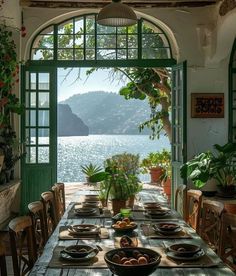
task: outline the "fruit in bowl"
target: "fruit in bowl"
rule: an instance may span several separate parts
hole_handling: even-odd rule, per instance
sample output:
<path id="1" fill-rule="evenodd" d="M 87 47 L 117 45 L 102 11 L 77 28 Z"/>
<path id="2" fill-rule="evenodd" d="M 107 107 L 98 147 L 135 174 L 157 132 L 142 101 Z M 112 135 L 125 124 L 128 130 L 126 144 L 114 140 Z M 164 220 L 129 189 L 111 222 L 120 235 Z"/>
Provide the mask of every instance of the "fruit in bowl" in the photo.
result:
<path id="1" fill-rule="evenodd" d="M 201 250 L 201 246 L 200 248 L 198 245 L 186 243 L 180 243 L 178 244 L 172 244 L 168 249 L 169 251 L 174 253 L 177 256 L 189 257 L 192 256 Z"/>
<path id="2" fill-rule="evenodd" d="M 138 245 L 138 239 L 136 237 L 132 237 L 132 238 L 128 236 L 125 235 L 121 237 L 120 242 L 120 246 L 121 248 L 128 247 L 137 247 Z"/>
<path id="3" fill-rule="evenodd" d="M 140 276 L 147 276 L 154 272 L 159 264 L 161 259 L 161 255 L 157 252 L 153 250 L 148 248 L 137 247 L 135 248 L 124 248 L 114 249 L 107 252 L 104 257 L 109 269 L 116 275 L 125 276 L 131 275 Z"/>
<path id="4" fill-rule="evenodd" d="M 112 227 L 114 230 L 119 232 L 132 231 L 137 228 L 137 224 L 134 222 L 132 220 L 131 222 L 129 218 L 125 218 L 121 220 L 118 220 L 114 225 L 113 223 Z"/>

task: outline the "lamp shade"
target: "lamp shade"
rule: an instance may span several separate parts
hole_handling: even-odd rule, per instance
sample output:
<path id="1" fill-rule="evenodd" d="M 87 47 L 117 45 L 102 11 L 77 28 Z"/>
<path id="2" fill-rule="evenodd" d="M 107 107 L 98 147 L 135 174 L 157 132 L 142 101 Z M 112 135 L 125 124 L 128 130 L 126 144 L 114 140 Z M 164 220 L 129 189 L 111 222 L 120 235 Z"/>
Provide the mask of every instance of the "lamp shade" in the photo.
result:
<path id="1" fill-rule="evenodd" d="M 124 4 L 122 4 L 120 0 L 112 0 L 114 1 L 107 5 L 98 13 L 97 20 L 98 24 L 108 26 L 130 26 L 136 24 L 137 20 L 137 17 L 134 11 L 128 6 Z"/>

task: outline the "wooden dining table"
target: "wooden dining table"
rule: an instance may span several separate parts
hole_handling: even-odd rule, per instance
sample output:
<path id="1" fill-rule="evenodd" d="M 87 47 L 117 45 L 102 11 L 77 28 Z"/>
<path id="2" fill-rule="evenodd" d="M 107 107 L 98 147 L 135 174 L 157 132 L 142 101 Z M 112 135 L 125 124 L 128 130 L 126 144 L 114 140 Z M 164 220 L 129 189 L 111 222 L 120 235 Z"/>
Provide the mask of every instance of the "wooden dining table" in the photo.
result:
<path id="1" fill-rule="evenodd" d="M 186 224 L 178 213 L 174 209 L 166 216 L 154 220 L 146 216 L 143 207 L 143 203 L 148 202 L 160 202 L 163 206 L 167 206 L 167 202 L 160 190 L 144 189 L 139 194 L 133 213 L 133 219 L 138 225 L 131 237 L 135 236 L 138 241 L 138 246 L 143 247 L 150 248 L 160 253 L 164 262 L 159 265 L 155 271 L 150 275 L 182 275 L 215 275 L 219 276 L 230 275 L 235 275 L 221 260 L 207 244 L 197 235 L 195 231 Z M 70 203 L 58 225 L 45 246 L 43 253 L 38 259 L 30 273 L 31 276 L 49 275 L 71 276 L 77 275 L 82 276 L 101 276 L 110 276 L 114 274 L 107 268 L 105 261 L 101 267 L 95 265 L 81 266 L 73 263 L 69 263 L 59 258 L 55 260 L 55 253 L 58 248 L 63 248 L 70 245 L 81 244 L 86 244 L 96 246 L 100 249 L 99 255 L 103 257 L 106 251 L 119 247 L 119 243 L 120 235 L 115 232 L 111 227 L 113 223 L 112 218 L 109 214 L 109 210 L 103 209 L 104 213 L 100 215 L 91 217 L 87 216 L 82 217 L 73 215 L 73 208 L 75 208 L 75 204 L 79 205 L 84 196 L 88 194 L 96 194 L 96 191 L 81 191 L 76 193 L 74 200 Z M 200 259 L 195 262 L 176 262 L 165 257 L 166 249 L 170 244 L 179 243 L 193 243 L 202 247 L 205 253 L 210 260 L 210 264 L 203 264 Z M 62 229 L 74 224 L 95 224 L 107 231 L 108 236 L 101 237 L 101 235 L 92 238 L 66 239 L 61 239 Z M 158 222 L 170 222 L 170 221 L 179 223 L 183 229 L 185 234 L 182 238 L 178 238 L 162 235 L 163 236 L 148 235 L 145 231 L 154 224 Z"/>

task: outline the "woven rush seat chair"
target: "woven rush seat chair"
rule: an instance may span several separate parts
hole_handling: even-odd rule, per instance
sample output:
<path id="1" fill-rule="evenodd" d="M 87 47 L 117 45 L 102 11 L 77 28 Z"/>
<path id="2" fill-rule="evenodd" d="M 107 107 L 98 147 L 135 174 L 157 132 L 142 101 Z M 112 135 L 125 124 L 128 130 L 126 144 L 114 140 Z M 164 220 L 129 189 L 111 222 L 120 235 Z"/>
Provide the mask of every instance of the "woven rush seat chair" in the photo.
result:
<path id="1" fill-rule="evenodd" d="M 1 240 L 0 241 L 0 275 L 2 276 L 6 276 L 7 274 L 6 259 L 5 254 L 6 254 L 5 250 L 5 246 Z"/>
<path id="2" fill-rule="evenodd" d="M 186 214 L 186 199 L 187 193 L 186 185 L 181 184 L 181 185 L 178 186 L 175 193 L 175 210 L 182 215 L 182 216 L 185 220 Z"/>
<path id="3" fill-rule="evenodd" d="M 47 236 L 50 237 L 50 236 L 55 229 L 59 221 L 56 214 L 56 207 L 53 192 L 49 191 L 41 193 L 41 197 L 43 204 L 45 220 L 46 221 L 45 226 L 47 232 Z"/>
<path id="4" fill-rule="evenodd" d="M 199 190 L 191 190 L 191 189 L 187 191 L 186 213 L 186 221 L 192 228 L 196 230 L 197 233 L 199 233 L 200 220 L 202 201 L 202 192 Z"/>
<path id="5" fill-rule="evenodd" d="M 52 186 L 52 191 L 54 195 L 55 204 L 56 208 L 56 212 L 57 220 L 59 221 L 63 215 L 65 211 L 65 192 L 64 183 L 57 183 Z"/>
<path id="6" fill-rule="evenodd" d="M 23 276 L 27 274 L 32 268 L 34 264 L 37 259 L 37 254 L 36 250 L 35 237 L 33 231 L 33 226 L 32 221 L 30 216 L 23 216 L 12 219 L 9 224 L 9 229 L 10 241 L 12 257 L 14 276 Z"/>
<path id="7" fill-rule="evenodd" d="M 200 235 L 205 242 L 217 253 L 219 250 L 219 242 L 221 227 L 221 218 L 222 214 L 224 211 L 224 204 L 220 202 L 211 200 L 204 200 L 203 203 L 201 222 L 200 229 Z"/>
<path id="8" fill-rule="evenodd" d="M 28 205 L 29 213 L 31 217 L 33 225 L 33 229 L 35 237 L 36 243 L 36 248 L 38 255 L 42 255 L 41 254 L 46 243 L 48 239 L 48 235 L 46 222 L 46 218 L 45 216 L 43 202 L 41 201 L 36 201 L 29 204 Z"/>
<path id="9" fill-rule="evenodd" d="M 236 215 L 231 213 L 223 213 L 222 215 L 221 222 L 222 228 L 221 226 L 221 231 L 219 241 L 219 255 L 222 260 L 236 273 Z"/>

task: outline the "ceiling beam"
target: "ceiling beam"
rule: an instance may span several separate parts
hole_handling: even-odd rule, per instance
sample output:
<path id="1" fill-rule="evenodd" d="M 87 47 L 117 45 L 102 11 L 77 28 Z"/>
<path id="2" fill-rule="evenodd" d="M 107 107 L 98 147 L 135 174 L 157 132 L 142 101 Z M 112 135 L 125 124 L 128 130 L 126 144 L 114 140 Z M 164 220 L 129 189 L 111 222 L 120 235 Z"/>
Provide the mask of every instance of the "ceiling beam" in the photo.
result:
<path id="1" fill-rule="evenodd" d="M 56 1 L 50 0 L 20 0 L 20 4 L 22 7 L 26 7 L 49 8 L 103 8 L 106 4 L 112 2 L 109 0 L 97 0 L 99 1 L 89 0 L 75 1 L 71 0 L 67 1 L 57 0 Z M 173 0 L 175 1 L 169 0 L 136 0 L 132 1 L 121 1 L 134 8 L 165 7 L 200 7 L 215 4 L 219 0 L 192 0 L 188 1 L 184 0 Z"/>

